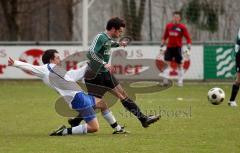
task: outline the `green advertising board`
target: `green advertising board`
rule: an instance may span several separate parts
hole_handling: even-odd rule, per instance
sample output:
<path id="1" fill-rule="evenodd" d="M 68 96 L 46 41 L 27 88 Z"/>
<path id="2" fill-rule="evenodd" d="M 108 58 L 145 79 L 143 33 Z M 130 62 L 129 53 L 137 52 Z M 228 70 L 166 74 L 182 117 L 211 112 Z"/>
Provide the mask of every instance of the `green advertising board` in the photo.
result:
<path id="1" fill-rule="evenodd" d="M 235 58 L 234 54 L 233 45 L 204 45 L 204 79 L 222 79 L 233 78 L 235 75 Z"/>

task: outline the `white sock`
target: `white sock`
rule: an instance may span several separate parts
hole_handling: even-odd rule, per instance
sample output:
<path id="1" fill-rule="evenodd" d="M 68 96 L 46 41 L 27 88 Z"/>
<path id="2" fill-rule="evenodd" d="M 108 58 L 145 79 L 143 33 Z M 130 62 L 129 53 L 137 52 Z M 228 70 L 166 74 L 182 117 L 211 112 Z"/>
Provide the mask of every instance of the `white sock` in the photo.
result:
<path id="1" fill-rule="evenodd" d="M 68 130 L 67 129 L 63 129 L 65 130 L 61 133 L 64 135 L 67 135 L 68 134 Z"/>
<path id="2" fill-rule="evenodd" d="M 170 69 L 167 67 L 163 72 L 163 78 L 164 76 L 163 81 L 164 84 L 168 84 L 170 82 L 168 81 Z"/>
<path id="3" fill-rule="evenodd" d="M 87 132 L 87 124 L 81 124 L 81 125 L 74 127 L 72 127 L 72 134 L 86 134 Z M 67 129 L 66 128 L 63 132 L 63 135 L 67 135 L 68 133 Z"/>
<path id="4" fill-rule="evenodd" d="M 178 70 L 178 81 L 179 83 L 183 83 L 183 77 L 184 71 L 182 67 L 181 66 Z"/>
<path id="5" fill-rule="evenodd" d="M 117 123 L 116 119 L 115 118 L 110 110 L 104 110 L 106 111 L 102 112 L 102 114 L 104 118 L 111 126 L 115 124 L 117 124 L 118 125 L 116 126 L 117 127 L 112 127 L 115 128 L 117 130 L 121 130 L 121 126 L 119 125 Z"/>
<path id="6" fill-rule="evenodd" d="M 169 74 L 170 70 L 168 67 L 163 71 L 163 77 L 167 79 L 169 78 Z"/>

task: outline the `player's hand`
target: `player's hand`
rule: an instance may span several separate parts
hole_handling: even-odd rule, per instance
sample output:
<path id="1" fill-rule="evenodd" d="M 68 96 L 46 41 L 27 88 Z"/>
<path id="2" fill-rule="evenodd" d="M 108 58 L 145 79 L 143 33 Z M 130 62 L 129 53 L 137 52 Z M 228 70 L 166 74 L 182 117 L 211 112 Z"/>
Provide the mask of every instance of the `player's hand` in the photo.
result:
<path id="1" fill-rule="evenodd" d="M 113 68 L 110 64 L 105 64 L 104 67 L 111 73 L 113 73 L 114 69 Z"/>
<path id="2" fill-rule="evenodd" d="M 125 41 L 120 41 L 119 44 L 121 46 L 126 47 L 128 43 Z"/>
<path id="3" fill-rule="evenodd" d="M 8 66 L 13 66 L 14 62 L 14 60 L 10 57 L 9 56 L 8 62 Z"/>

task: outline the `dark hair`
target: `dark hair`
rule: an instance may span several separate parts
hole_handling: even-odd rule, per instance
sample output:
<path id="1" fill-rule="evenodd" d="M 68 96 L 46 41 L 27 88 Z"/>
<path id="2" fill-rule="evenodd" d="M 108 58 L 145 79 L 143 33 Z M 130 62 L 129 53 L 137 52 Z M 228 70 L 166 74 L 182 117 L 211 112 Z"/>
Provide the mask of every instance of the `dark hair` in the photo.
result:
<path id="1" fill-rule="evenodd" d="M 54 54 L 59 52 L 58 51 L 54 49 L 49 49 L 45 51 L 42 57 L 42 60 L 43 64 L 47 64 L 50 63 L 51 58 L 53 60 L 55 56 Z"/>
<path id="2" fill-rule="evenodd" d="M 177 11 L 173 12 L 173 15 L 180 15 L 178 16 L 182 17 L 182 13 L 180 11 Z"/>
<path id="3" fill-rule="evenodd" d="M 107 23 L 106 28 L 108 30 L 112 30 L 110 29 L 115 28 L 117 30 L 121 29 L 119 28 L 121 27 L 125 27 L 125 21 L 122 19 L 118 17 L 114 17 L 110 19 Z"/>

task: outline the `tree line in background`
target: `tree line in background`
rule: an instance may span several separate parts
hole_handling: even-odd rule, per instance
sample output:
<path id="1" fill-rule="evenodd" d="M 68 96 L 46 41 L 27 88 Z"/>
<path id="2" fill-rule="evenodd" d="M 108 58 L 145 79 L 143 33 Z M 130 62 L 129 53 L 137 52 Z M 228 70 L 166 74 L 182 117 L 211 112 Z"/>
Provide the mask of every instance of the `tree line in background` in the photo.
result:
<path id="1" fill-rule="evenodd" d="M 72 40 L 72 20 L 73 16 L 72 11 L 72 7 L 74 4 L 72 0 L 59 0 L 55 1 L 49 0 L 0 0 L 0 23 L 1 21 L 0 30 L 1 34 L 0 35 L 0 40 L 5 41 L 45 41 L 52 40 L 56 41 L 61 40 Z"/>
<path id="2" fill-rule="evenodd" d="M 170 0 L 121 0 L 121 1 L 103 0 L 109 4 L 112 11 L 95 9 L 96 13 L 92 12 L 90 13 L 97 19 L 101 18 L 101 14 L 97 13 L 98 10 L 106 13 L 109 17 L 104 16 L 105 23 L 110 16 L 122 16 L 126 21 L 126 35 L 130 36 L 137 41 L 143 40 L 148 41 L 148 40 L 159 41 L 166 22 L 170 20 L 173 11 L 180 10 L 182 13 L 186 23 L 190 28 L 190 33 L 192 34 L 193 40 L 200 41 L 206 37 L 209 39 L 232 40 L 234 32 L 233 26 L 239 24 L 233 16 L 240 5 L 233 0 L 229 0 L 227 4 L 225 0 L 180 0 L 177 6 L 174 1 Z M 77 7 L 81 8 L 82 0 L 59 0 L 55 1 L 47 0 L 0 0 L 0 41 L 72 41 L 74 36 L 74 28 L 76 24 L 74 20 L 75 15 L 73 9 Z M 93 29 L 103 29 L 98 27 L 90 29 L 89 33 L 98 33 Z M 102 5 L 99 1 L 94 5 Z M 80 36 L 76 40 L 82 41 Z M 77 13 L 81 13 L 81 9 L 79 9 Z M 92 21 L 90 17 L 90 23 L 98 21 Z M 158 18 L 162 18 L 161 24 L 160 22 Z M 82 34 L 78 31 L 77 36 Z M 78 26 L 81 27 L 78 21 Z M 98 25 L 103 27 L 105 25 Z M 161 27 L 160 31 L 158 27 Z"/>

